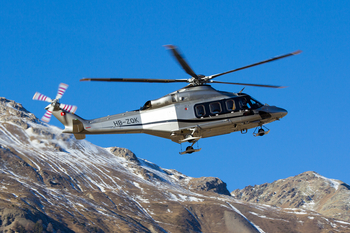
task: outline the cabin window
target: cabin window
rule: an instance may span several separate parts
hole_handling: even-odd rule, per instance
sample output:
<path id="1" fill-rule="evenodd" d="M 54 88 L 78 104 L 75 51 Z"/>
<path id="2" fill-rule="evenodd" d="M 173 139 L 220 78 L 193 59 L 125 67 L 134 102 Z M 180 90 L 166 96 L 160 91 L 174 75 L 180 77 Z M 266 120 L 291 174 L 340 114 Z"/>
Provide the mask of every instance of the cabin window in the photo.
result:
<path id="1" fill-rule="evenodd" d="M 205 109 L 204 105 L 197 105 L 195 108 L 196 113 L 197 117 L 202 117 L 206 115 L 205 110 Z"/>
<path id="2" fill-rule="evenodd" d="M 210 112 L 213 114 L 217 114 L 221 113 L 222 109 L 221 111 L 221 106 L 220 102 L 214 102 L 209 104 Z"/>
<path id="3" fill-rule="evenodd" d="M 233 111 L 237 108 L 236 107 L 234 100 L 227 100 L 226 103 L 226 107 L 228 111 Z"/>

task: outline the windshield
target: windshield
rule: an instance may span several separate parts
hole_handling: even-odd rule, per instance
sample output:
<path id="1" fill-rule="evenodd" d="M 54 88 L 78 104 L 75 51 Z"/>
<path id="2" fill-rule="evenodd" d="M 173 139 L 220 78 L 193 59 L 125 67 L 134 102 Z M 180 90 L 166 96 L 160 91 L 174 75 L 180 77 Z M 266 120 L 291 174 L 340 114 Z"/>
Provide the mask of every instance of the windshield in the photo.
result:
<path id="1" fill-rule="evenodd" d="M 263 106 L 261 103 L 247 95 L 248 96 L 243 96 L 238 98 L 240 108 L 243 109 L 255 109 L 259 108 Z"/>

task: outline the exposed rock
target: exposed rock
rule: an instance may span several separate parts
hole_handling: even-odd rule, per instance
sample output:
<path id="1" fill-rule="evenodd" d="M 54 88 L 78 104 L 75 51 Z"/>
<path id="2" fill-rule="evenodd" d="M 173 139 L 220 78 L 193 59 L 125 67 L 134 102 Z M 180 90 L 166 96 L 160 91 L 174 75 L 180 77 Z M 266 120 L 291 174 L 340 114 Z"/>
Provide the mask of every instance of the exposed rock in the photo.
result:
<path id="1" fill-rule="evenodd" d="M 133 162 L 137 164 L 140 164 L 140 162 L 134 153 L 127 149 L 123 148 L 116 147 L 113 147 L 109 148 L 110 152 L 115 155 L 119 157 L 121 157 L 127 160 L 128 161 Z"/>
<path id="2" fill-rule="evenodd" d="M 0 208 L 0 218 L 1 216 L 0 225 L 1 232 L 31 232 L 37 227 L 41 228 L 44 230 L 48 229 L 48 227 L 54 231 L 60 230 L 62 232 L 74 232 L 68 228 L 63 224 L 34 209 L 30 208 L 23 209 L 16 207 L 10 207 Z"/>
<path id="3" fill-rule="evenodd" d="M 227 189 L 227 185 L 221 179 L 213 177 L 203 177 L 199 178 L 192 178 L 188 184 L 190 190 L 204 191 L 208 191 L 220 194 L 229 195 L 230 197 L 230 193 Z"/>
<path id="4" fill-rule="evenodd" d="M 28 128 L 28 124 L 21 118 L 25 118 L 27 122 L 28 121 L 35 123 L 39 123 L 39 120 L 33 114 L 28 111 L 20 104 L 12 100 L 9 100 L 3 97 L 0 97 L 0 111 L 1 115 L 0 116 L 0 120 L 9 121 L 13 122 L 17 125 L 21 126 L 21 128 L 26 129 Z"/>

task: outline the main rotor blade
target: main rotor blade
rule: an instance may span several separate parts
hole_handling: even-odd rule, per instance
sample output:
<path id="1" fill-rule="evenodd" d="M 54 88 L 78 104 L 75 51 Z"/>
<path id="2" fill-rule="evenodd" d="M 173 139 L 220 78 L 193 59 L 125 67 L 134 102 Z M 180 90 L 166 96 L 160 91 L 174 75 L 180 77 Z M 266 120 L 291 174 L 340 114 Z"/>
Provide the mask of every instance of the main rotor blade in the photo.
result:
<path id="1" fill-rule="evenodd" d="M 228 82 L 224 82 L 211 80 L 208 82 L 213 83 L 228 84 L 238 85 L 249 86 L 261 87 L 274 88 L 286 88 L 286 86 L 280 86 L 272 85 L 256 84 L 239 83 Z"/>
<path id="2" fill-rule="evenodd" d="M 188 80 L 186 79 L 147 79 L 129 78 L 82 78 L 84 79 L 80 79 L 80 81 L 98 81 L 117 82 L 140 82 L 157 83 L 162 83 L 181 82 L 188 82 Z"/>
<path id="3" fill-rule="evenodd" d="M 198 76 L 196 74 L 185 60 L 183 56 L 180 55 L 180 54 L 174 45 L 165 45 L 164 47 L 168 48 L 172 53 L 173 55 L 185 71 L 188 74 L 192 77 L 196 77 L 194 78 L 198 79 Z"/>
<path id="4" fill-rule="evenodd" d="M 299 50 L 297 51 L 280 56 L 276 57 L 266 60 L 256 63 L 242 67 L 229 71 L 213 75 L 209 76 L 209 79 L 212 79 L 217 77 L 220 76 L 234 72 L 245 69 L 259 65 L 270 62 L 280 59 L 295 55 L 296 55 L 302 52 L 303 51 Z"/>

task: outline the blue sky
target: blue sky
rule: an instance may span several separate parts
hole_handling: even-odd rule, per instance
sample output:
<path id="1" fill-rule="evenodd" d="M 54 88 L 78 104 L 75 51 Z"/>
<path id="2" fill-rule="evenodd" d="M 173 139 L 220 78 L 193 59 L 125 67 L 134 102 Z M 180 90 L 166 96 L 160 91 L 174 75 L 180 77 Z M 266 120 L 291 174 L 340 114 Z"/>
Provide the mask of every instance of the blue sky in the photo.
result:
<path id="1" fill-rule="evenodd" d="M 237 133 L 199 140 L 201 152 L 188 155 L 178 155 L 181 146 L 168 140 L 147 135 L 107 135 L 87 136 L 87 140 L 103 147 L 115 146 L 128 148 L 139 156 L 166 168 L 175 169 L 192 177 L 211 176 L 218 177 L 227 183 L 230 191 L 250 185 L 261 184 L 312 170 L 324 176 L 350 183 L 349 170 L 350 159 L 349 138 L 350 38 L 350 1 L 188 1 L 178 0 L 174 1 L 2 1 L 0 9 L 0 96 L 17 101 L 39 118 L 44 114 L 46 104 L 31 100 L 36 91 L 55 98 L 59 82 L 67 83 L 69 87 L 61 102 L 78 106 L 77 114 L 87 119 L 105 116 L 137 109 L 149 100 L 158 98 L 183 87 L 183 83 L 167 84 L 78 82 L 83 77 L 166 78 L 189 78 L 163 46 L 170 43 L 178 46 L 195 72 L 208 75 L 226 71 L 300 49 L 304 51 L 299 55 L 217 78 L 223 81 L 286 85 L 285 89 L 274 89 L 247 87 L 245 91 L 261 102 L 285 108 L 290 113 L 280 121 L 267 125 L 271 131 L 269 136 L 254 138 L 251 131 L 244 135 Z M 243 87 L 217 84 L 213 88 L 226 91 L 237 92 Z M 50 124 L 62 127 L 56 119 L 52 119 Z"/>

